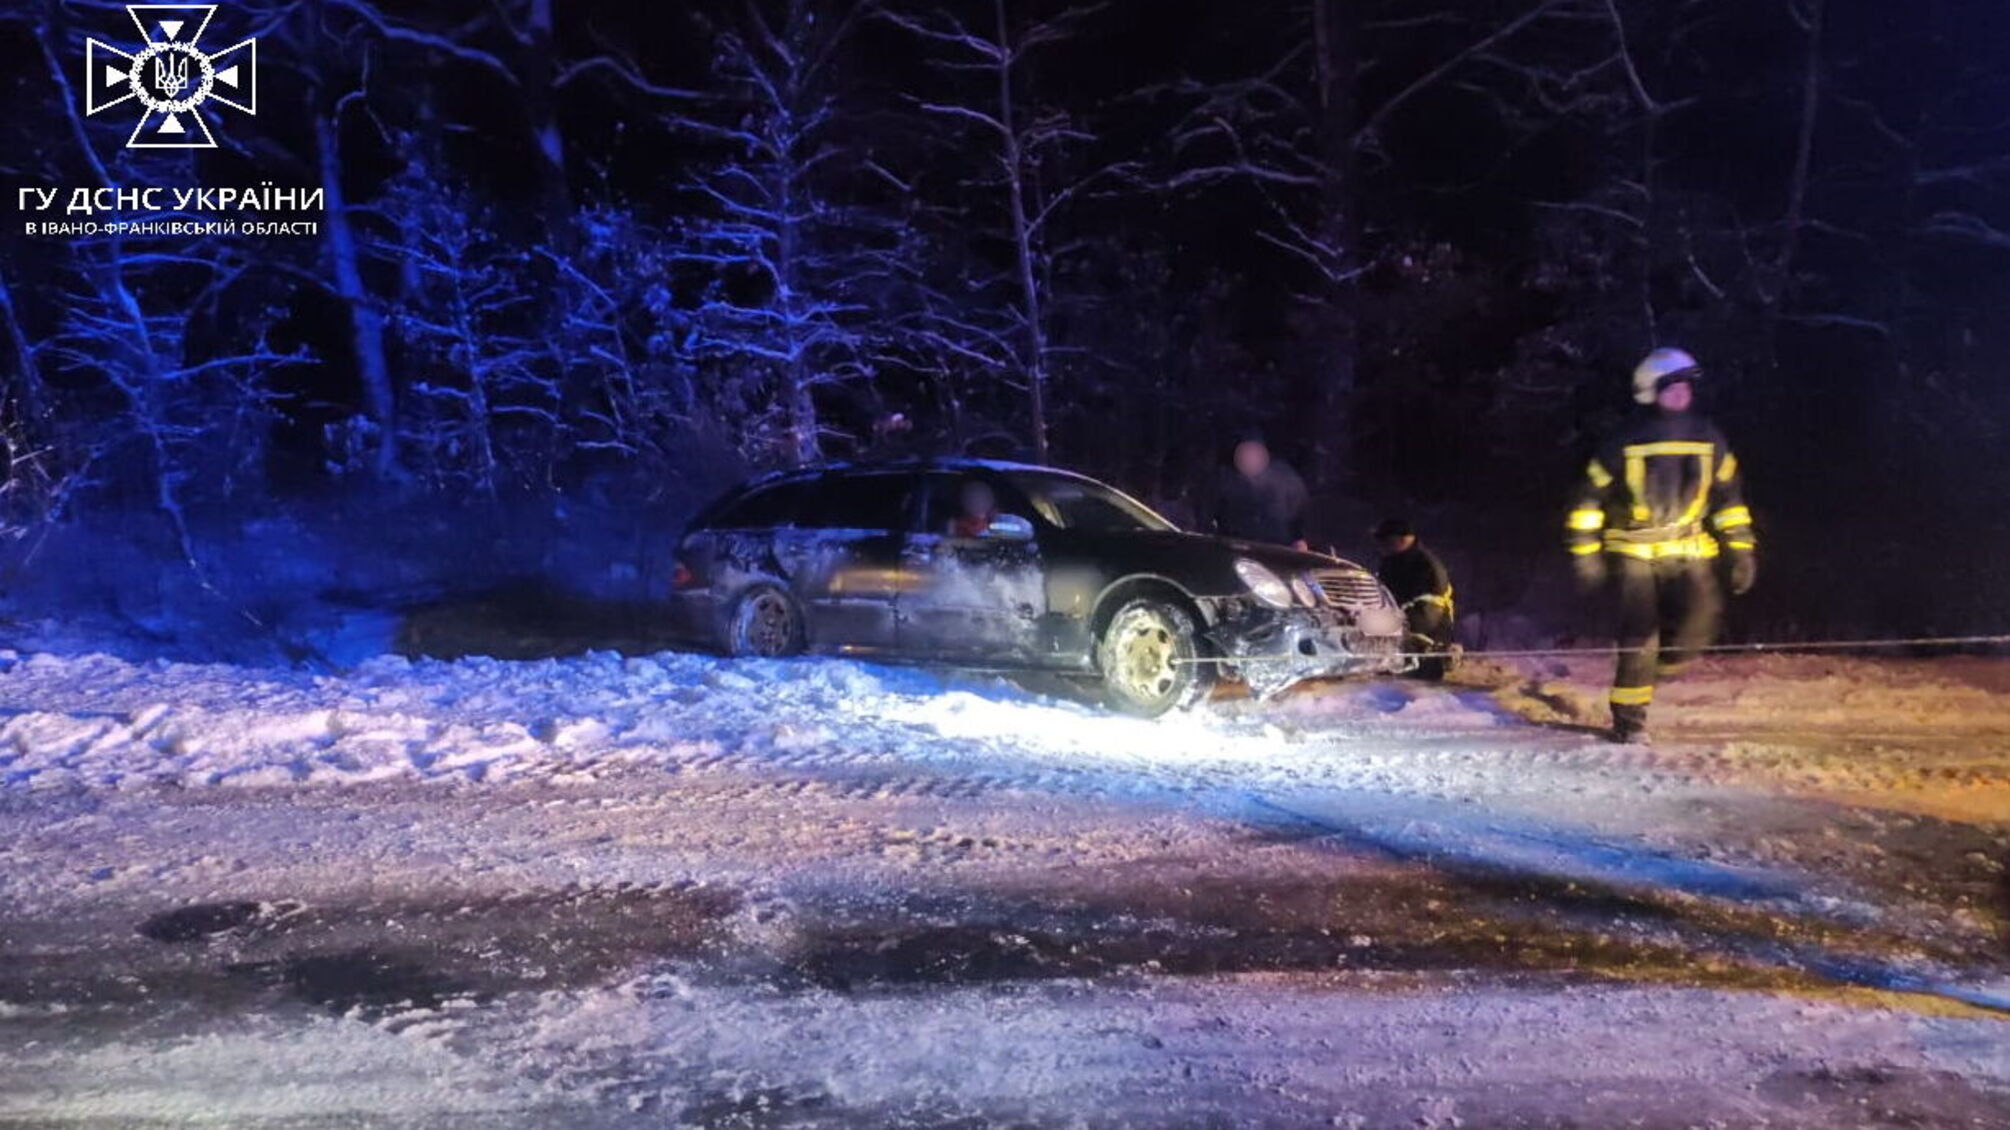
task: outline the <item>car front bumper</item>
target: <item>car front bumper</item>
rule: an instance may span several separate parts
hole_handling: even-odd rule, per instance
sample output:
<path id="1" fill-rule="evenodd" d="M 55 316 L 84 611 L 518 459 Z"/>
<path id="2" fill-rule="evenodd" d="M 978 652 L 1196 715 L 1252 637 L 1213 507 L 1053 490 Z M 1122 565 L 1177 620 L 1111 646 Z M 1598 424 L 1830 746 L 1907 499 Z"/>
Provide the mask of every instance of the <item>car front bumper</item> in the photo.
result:
<path id="1" fill-rule="evenodd" d="M 1305 680 L 1365 674 L 1399 674 L 1415 668 L 1416 660 L 1403 653 L 1404 623 L 1401 612 L 1393 607 L 1294 609 L 1251 608 L 1246 606 L 1227 611 L 1207 633 L 1225 670 L 1245 683 L 1258 698 L 1269 697 Z"/>

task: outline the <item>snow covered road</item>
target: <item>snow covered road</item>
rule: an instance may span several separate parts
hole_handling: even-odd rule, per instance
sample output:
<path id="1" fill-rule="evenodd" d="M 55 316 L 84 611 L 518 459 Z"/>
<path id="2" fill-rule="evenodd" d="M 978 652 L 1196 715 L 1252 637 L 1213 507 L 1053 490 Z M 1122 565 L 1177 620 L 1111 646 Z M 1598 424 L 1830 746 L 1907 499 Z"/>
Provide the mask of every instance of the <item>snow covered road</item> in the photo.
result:
<path id="1" fill-rule="evenodd" d="M 1710 664 L 1666 695 L 1661 744 L 1617 749 L 1594 740 L 1600 669 L 1479 670 L 1449 689 L 1396 682 L 1314 687 L 1263 708 L 1236 700 L 1156 723 L 1120 718 L 997 682 L 851 664 L 597 655 L 535 662 L 374 660 L 344 675 L 36 656 L 0 677 L 0 1126 L 445 1126 L 1993 1126 L 2010 1118 L 2010 662 L 1768 658 Z"/>

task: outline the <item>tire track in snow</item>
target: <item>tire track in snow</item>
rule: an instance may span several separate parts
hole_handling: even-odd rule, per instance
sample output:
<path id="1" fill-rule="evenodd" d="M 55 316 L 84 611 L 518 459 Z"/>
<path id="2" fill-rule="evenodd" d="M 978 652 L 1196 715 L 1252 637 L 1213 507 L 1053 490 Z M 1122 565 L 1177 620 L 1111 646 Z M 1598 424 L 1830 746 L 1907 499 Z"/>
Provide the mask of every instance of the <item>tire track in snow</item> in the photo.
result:
<path id="1" fill-rule="evenodd" d="M 1296 822 L 1347 843 L 1372 845 L 1398 858 L 1423 862 L 1435 867 L 1564 882 L 1641 897 L 1664 898 L 1670 894 L 1780 916 L 1831 920 L 1843 926 L 1865 926 L 1881 917 L 1877 907 L 1810 895 L 1800 877 L 1781 873 L 1729 867 L 1546 826 L 1519 825 L 1496 814 L 1472 814 L 1447 806 L 1423 806 L 1386 797 L 1297 796 L 1276 800 L 1253 794 L 1247 798 L 1251 807 L 1283 821 Z M 1931 996 L 2010 1015 L 2010 995 L 1990 986 L 1959 983 L 1951 971 L 1924 969 L 1874 957 L 1838 953 L 1811 942 L 1795 942 L 1717 926 L 1689 927 L 1692 940 L 1759 963 L 1813 974 L 1842 985 Z"/>

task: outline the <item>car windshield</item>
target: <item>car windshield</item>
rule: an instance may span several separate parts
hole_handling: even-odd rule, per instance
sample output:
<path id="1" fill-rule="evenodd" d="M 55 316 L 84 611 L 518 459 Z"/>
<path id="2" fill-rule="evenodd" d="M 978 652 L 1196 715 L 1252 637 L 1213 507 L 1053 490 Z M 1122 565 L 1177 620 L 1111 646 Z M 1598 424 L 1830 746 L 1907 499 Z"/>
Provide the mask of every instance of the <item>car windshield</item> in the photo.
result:
<path id="1" fill-rule="evenodd" d="M 1054 475 L 1018 474 L 1009 477 L 1012 484 L 1024 493 L 1044 520 L 1061 529 L 1095 532 L 1115 532 L 1149 530 L 1172 530 L 1177 528 L 1142 504 L 1111 488 L 1088 480 Z"/>

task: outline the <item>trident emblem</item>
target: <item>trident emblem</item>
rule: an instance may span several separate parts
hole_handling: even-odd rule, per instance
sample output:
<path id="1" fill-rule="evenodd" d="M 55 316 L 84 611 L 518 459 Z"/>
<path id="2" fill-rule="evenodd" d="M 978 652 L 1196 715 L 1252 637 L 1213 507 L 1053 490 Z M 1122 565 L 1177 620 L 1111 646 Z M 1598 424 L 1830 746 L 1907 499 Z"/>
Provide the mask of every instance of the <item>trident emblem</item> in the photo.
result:
<path id="1" fill-rule="evenodd" d="M 154 58 L 154 79 L 157 86 L 169 99 L 177 98 L 188 85 L 189 56 L 184 55 L 164 56 Z"/>

